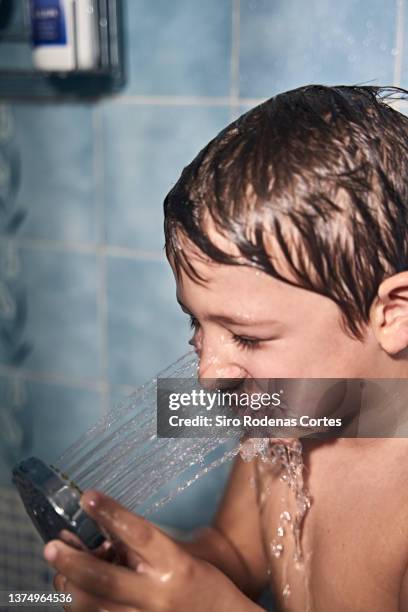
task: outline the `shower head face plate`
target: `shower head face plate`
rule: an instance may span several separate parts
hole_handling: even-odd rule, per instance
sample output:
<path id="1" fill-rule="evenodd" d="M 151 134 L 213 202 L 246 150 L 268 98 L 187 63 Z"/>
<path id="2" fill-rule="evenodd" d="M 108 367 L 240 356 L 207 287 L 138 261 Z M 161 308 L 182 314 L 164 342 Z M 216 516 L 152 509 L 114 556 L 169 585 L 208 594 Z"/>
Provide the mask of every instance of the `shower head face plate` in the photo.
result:
<path id="1" fill-rule="evenodd" d="M 36 457 L 31 457 L 19 463 L 13 470 L 13 482 L 17 488 L 26 510 L 37 530 L 45 542 L 59 537 L 62 530 L 67 530 L 75 534 L 90 549 L 96 549 L 105 539 L 97 524 L 83 511 L 80 505 L 80 492 L 75 486 L 54 469 Z"/>

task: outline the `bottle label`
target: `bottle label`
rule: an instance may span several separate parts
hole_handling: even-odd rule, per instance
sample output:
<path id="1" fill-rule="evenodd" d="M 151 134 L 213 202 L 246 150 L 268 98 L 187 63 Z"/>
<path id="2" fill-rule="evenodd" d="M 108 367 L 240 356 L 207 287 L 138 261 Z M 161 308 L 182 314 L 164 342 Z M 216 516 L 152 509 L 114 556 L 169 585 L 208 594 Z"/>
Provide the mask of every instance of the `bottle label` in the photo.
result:
<path id="1" fill-rule="evenodd" d="M 57 0 L 31 0 L 32 43 L 34 47 L 45 45 L 65 45 L 67 42 L 66 21 L 61 1 Z"/>

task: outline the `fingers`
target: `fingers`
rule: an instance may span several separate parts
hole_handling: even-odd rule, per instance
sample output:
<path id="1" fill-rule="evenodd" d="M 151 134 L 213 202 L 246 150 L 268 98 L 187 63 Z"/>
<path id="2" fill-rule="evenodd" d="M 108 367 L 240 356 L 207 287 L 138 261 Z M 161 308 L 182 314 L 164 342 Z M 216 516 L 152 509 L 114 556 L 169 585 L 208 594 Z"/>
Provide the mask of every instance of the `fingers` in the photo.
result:
<path id="1" fill-rule="evenodd" d="M 65 584 L 62 577 L 56 576 L 55 581 L 56 588 L 63 588 L 65 592 L 71 592 L 67 585 L 70 584 L 73 589 L 85 592 L 90 596 L 98 599 L 110 601 L 123 606 L 138 606 L 141 593 L 146 592 L 151 584 L 147 576 L 141 573 L 143 566 L 140 572 L 132 571 L 126 568 L 110 564 L 93 556 L 87 552 L 80 551 L 72 548 L 61 541 L 54 540 L 47 544 L 44 550 L 45 559 L 60 573 L 67 578 Z"/>
<path id="2" fill-rule="evenodd" d="M 131 549 L 153 566 L 160 567 L 164 561 L 169 561 L 174 557 L 177 547 L 171 539 L 148 521 L 143 518 L 132 513 L 111 498 L 99 492 L 93 491 L 86 491 L 81 498 L 81 505 L 88 514 L 102 527 L 110 534 L 124 543 Z"/>
<path id="3" fill-rule="evenodd" d="M 56 577 L 56 588 L 62 589 L 66 592 L 78 593 L 78 603 L 71 610 L 83 609 L 91 612 L 94 600 L 109 601 L 110 609 L 113 605 L 141 610 L 152 610 L 160 607 L 170 591 L 174 591 L 176 582 L 172 578 L 176 568 L 176 574 L 184 579 L 191 568 L 191 557 L 170 538 L 153 525 L 141 517 L 133 514 L 112 499 L 98 492 L 89 491 L 81 497 L 81 504 L 84 509 L 111 537 L 114 543 L 110 550 L 116 552 L 115 563 L 125 563 L 121 565 L 109 563 L 88 551 L 78 550 L 59 540 L 54 540 L 48 543 L 44 550 L 44 557 L 59 573 L 66 577 L 66 583 L 61 577 Z M 85 596 L 92 599 L 84 600 Z"/>
<path id="4" fill-rule="evenodd" d="M 66 578 L 62 574 L 56 573 L 53 580 L 53 585 L 55 590 L 60 592 L 64 592 L 65 590 Z"/>
<path id="5" fill-rule="evenodd" d="M 80 550 L 87 550 L 86 546 L 85 545 L 76 534 L 73 533 L 66 529 L 64 529 L 59 532 L 58 536 L 61 540 L 65 542 L 71 546 Z"/>
<path id="6" fill-rule="evenodd" d="M 59 592 L 72 595 L 72 604 L 63 606 L 66 612 L 140 612 L 140 608 L 119 605 L 109 601 L 90 595 L 79 589 L 70 582 L 63 576 L 61 574 L 57 574 L 54 579 L 54 589 Z"/>
<path id="7" fill-rule="evenodd" d="M 112 541 L 106 540 L 98 547 L 96 549 L 90 550 L 87 547 L 80 539 L 77 535 L 63 528 L 58 534 L 58 538 L 72 547 L 81 550 L 86 551 L 99 558 L 109 561 L 113 561 L 117 560 L 119 550 L 114 549 Z"/>

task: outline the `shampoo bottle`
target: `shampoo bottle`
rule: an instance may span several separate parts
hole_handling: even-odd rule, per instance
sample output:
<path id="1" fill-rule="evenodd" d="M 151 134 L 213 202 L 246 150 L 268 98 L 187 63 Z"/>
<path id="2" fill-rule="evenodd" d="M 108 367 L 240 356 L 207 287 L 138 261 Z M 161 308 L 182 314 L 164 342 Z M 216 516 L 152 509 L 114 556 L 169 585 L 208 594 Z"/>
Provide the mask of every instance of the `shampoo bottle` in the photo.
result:
<path id="1" fill-rule="evenodd" d="M 33 57 L 33 62 L 36 68 L 47 71 L 68 71 L 75 70 L 76 66 L 74 35 L 74 19 L 73 0 L 31 0 L 31 14 Z"/>
<path id="2" fill-rule="evenodd" d="M 48 71 L 58 71 L 89 70 L 97 66 L 99 55 L 96 0 L 31 0 L 32 43 L 33 47 L 33 63 L 37 69 Z"/>

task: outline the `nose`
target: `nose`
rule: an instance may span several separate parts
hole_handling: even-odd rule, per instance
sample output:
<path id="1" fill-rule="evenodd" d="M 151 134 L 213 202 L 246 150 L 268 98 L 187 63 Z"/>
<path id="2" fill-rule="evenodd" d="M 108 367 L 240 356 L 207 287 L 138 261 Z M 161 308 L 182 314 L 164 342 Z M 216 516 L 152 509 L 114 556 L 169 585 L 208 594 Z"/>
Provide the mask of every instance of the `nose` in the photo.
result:
<path id="1" fill-rule="evenodd" d="M 196 349 L 199 359 L 198 377 L 200 384 L 204 386 L 211 385 L 211 381 L 222 378 L 235 379 L 241 379 L 246 378 L 246 370 L 240 365 L 235 345 L 223 334 L 215 330 L 212 332 L 201 333 L 196 345 Z"/>

